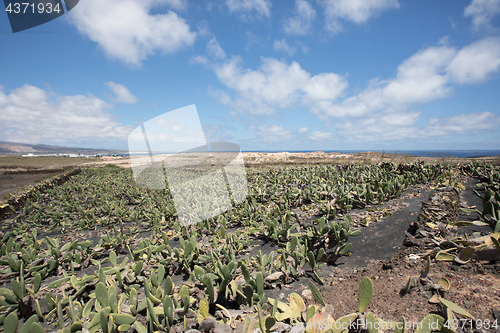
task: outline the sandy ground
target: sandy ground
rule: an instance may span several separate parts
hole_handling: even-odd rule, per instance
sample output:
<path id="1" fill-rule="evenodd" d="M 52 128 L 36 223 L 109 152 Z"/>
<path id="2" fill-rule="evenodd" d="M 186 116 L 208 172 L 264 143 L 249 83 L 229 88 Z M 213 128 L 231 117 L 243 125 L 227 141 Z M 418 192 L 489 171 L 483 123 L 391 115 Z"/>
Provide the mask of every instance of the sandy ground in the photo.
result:
<path id="1" fill-rule="evenodd" d="M 18 174 L 6 175 L 4 174 L 0 175 L 0 199 L 14 192 L 18 189 L 29 185 L 33 185 L 40 181 L 44 179 L 49 178 L 57 174 L 58 173 L 39 173 L 37 174 Z"/>
<path id="2" fill-rule="evenodd" d="M 460 163 L 464 164 L 469 162 L 473 159 L 467 158 L 441 157 L 414 157 L 406 155 L 397 155 L 374 152 L 367 152 L 350 154 L 336 153 L 326 153 L 322 151 L 307 153 L 291 153 L 287 152 L 271 153 L 256 153 L 246 152 L 242 153 L 245 165 L 248 166 L 271 165 L 286 165 L 309 164 L 329 164 L 336 163 L 340 164 L 351 163 L 356 163 L 369 164 L 385 162 L 402 163 L 411 163 L 420 160 L 424 161 L 428 163 L 439 162 L 443 164 L 453 164 Z M 90 163 L 85 163 L 89 165 L 104 165 L 110 163 L 115 164 L 121 167 L 131 168 L 129 157 L 110 157 L 102 157 L 100 162 Z M 481 157 L 475 159 L 482 163 L 493 164 L 500 164 L 500 157 Z"/>

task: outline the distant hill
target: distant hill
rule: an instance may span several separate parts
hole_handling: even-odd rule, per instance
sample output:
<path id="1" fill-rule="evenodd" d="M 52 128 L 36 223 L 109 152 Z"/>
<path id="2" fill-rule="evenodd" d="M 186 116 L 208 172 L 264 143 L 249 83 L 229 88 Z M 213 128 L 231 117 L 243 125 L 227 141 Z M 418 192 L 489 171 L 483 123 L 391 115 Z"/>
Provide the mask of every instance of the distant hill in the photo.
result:
<path id="1" fill-rule="evenodd" d="M 11 155 L 13 154 L 18 155 L 23 154 L 27 154 L 31 153 L 35 155 L 44 154 L 82 154 L 86 155 L 101 154 L 121 154 L 128 153 L 128 151 L 122 150 L 92 149 L 94 148 L 80 148 L 59 146 L 39 144 L 30 144 L 7 142 L 0 141 L 0 155 Z"/>

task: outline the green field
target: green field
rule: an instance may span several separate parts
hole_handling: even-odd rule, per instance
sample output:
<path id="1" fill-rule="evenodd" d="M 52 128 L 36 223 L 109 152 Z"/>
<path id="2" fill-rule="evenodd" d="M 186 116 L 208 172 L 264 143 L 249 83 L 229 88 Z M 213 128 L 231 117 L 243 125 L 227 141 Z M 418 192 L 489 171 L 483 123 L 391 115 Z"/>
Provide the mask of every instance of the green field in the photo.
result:
<path id="1" fill-rule="evenodd" d="M 287 323 L 321 321 L 324 301 L 317 287 L 326 281 L 319 271 L 321 267 L 355 251 L 349 240 L 363 233 L 365 221 L 352 219 L 350 212 L 377 208 L 411 188 L 426 185 L 437 188 L 465 189 L 461 181 L 463 176 L 481 177 L 485 203 L 484 209 L 478 212 L 483 225 L 490 225 L 492 233 L 500 231 L 500 223 L 496 222 L 500 209 L 500 168 L 475 163 L 459 166 L 445 166 L 419 162 L 412 164 L 348 165 L 254 168 L 247 169 L 248 193 L 247 199 L 230 210 L 215 217 L 187 226 L 179 224 L 169 190 L 150 190 L 136 186 L 131 171 L 110 165 L 102 168 L 85 168 L 62 185 L 29 193 L 30 197 L 9 219 L 2 222 L 0 258 L 0 275 L 7 276 L 0 289 L 0 321 L 5 332 L 15 332 L 18 323 L 25 319 L 32 331 L 41 329 L 31 322 L 41 321 L 45 330 L 64 329 L 64 333 L 81 331 L 85 322 L 90 332 L 138 331 L 168 331 L 169 327 L 179 327 L 185 331 L 205 319 L 214 317 L 250 332 L 255 326 L 268 333 L 276 321 Z M 287 303 L 270 297 L 274 285 L 289 285 L 297 282 L 309 285 L 316 305 L 307 307 L 300 295 L 294 294 Z M 359 293 L 359 312 L 363 312 L 373 296 L 373 282 L 363 278 Z M 243 309 L 255 314 L 244 319 L 228 318 L 227 312 Z M 463 254 L 456 248 L 442 252 L 453 259 Z M 462 309 L 443 299 L 442 305 L 459 314 Z M 195 285 L 199 292 L 197 298 L 189 295 Z M 428 259 L 437 260 L 440 252 Z M 436 218 L 426 217 L 438 224 Z M 356 319 L 358 314 L 345 318 Z"/>

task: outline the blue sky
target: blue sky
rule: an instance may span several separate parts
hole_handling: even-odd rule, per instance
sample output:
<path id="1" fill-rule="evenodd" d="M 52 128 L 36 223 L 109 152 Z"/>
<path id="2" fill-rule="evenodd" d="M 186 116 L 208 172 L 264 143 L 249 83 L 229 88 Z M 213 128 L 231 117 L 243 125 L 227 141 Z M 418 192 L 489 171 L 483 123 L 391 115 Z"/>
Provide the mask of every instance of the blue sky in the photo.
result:
<path id="1" fill-rule="evenodd" d="M 429 1 L 391 0 L 301 0 L 290 1 L 252 0 L 82 0 L 69 14 L 37 27 L 13 35 L 6 12 L 0 14 L 0 140 L 86 147 L 127 149 L 127 137 L 139 124 L 170 111 L 195 103 L 207 140 L 236 142 L 244 150 L 341 150 L 500 149 L 500 0 L 449 0 Z"/>

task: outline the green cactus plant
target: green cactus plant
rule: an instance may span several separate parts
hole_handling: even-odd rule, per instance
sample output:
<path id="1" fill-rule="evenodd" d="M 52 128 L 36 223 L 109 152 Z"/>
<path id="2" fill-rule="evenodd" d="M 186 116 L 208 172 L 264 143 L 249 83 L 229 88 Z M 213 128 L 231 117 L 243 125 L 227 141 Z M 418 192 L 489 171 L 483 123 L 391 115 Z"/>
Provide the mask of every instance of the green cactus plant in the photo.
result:
<path id="1" fill-rule="evenodd" d="M 320 303 L 323 307 L 324 306 L 326 305 L 320 292 L 318 288 L 310 281 L 309 282 L 309 289 L 311 290 L 312 294 L 316 301 Z"/>
<path id="2" fill-rule="evenodd" d="M 103 282 L 98 282 L 95 289 L 95 294 L 98 301 L 103 308 L 108 306 L 109 302 L 108 290 L 104 284 Z"/>
<path id="3" fill-rule="evenodd" d="M 163 300 L 163 307 L 164 313 L 166 320 L 166 327 L 168 328 L 174 325 L 174 305 L 172 300 L 170 296 L 166 295 Z"/>
<path id="4" fill-rule="evenodd" d="M 358 293 L 358 310 L 360 313 L 364 313 L 364 312 L 371 300 L 373 296 L 374 289 L 372 280 L 367 277 L 365 277 L 361 280 Z"/>
<path id="5" fill-rule="evenodd" d="M 14 312 L 10 312 L 5 318 L 3 323 L 4 333 L 14 333 L 17 331 L 18 323 L 18 317 L 16 313 Z"/>

